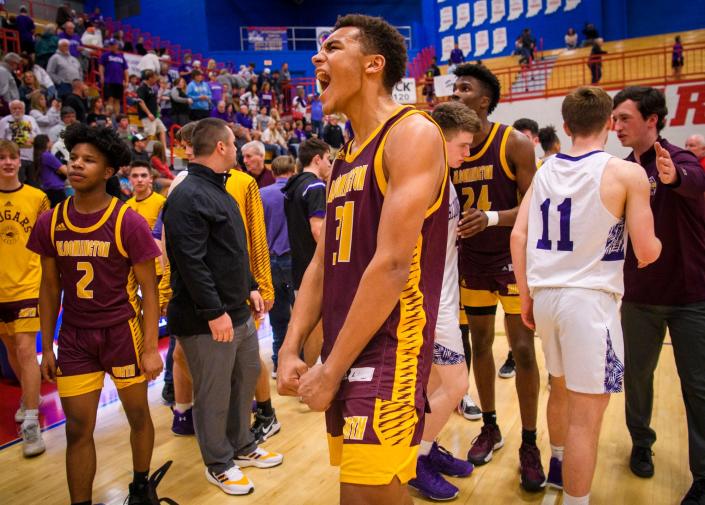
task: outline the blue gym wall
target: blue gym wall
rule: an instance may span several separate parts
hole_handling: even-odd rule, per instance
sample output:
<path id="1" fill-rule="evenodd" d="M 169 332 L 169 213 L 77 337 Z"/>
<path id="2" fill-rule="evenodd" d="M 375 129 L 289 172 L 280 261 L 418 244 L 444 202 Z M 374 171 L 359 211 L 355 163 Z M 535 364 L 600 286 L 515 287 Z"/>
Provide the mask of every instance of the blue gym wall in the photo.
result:
<path id="1" fill-rule="evenodd" d="M 542 37 L 545 49 L 559 48 L 564 46 L 564 36 L 568 27 L 574 27 L 582 38 L 581 31 L 587 21 L 595 24 L 601 36 L 608 40 L 614 40 L 696 29 L 705 28 L 705 0 L 692 0 L 686 2 L 659 0 L 582 0 L 576 8 L 568 12 L 564 10 L 567 0 L 562 0 L 559 10 L 551 14 L 545 14 L 546 0 L 541 0 L 542 9 L 539 14 L 527 19 L 526 15 L 528 0 L 522 0 L 524 11 L 518 19 L 507 21 L 509 13 L 509 0 L 504 0 L 506 13 L 504 19 L 494 23 L 490 23 L 492 0 L 486 0 L 488 11 L 488 20 L 477 26 L 472 26 L 475 0 L 422 0 L 426 3 L 433 4 L 433 18 L 429 19 L 436 34 L 436 48 L 438 55 L 442 54 L 442 38 L 453 35 L 455 41 L 461 33 L 471 33 L 472 49 L 468 59 L 485 58 L 511 54 L 514 49 L 514 41 L 524 28 L 530 28 L 537 41 Z M 493 53 L 492 36 L 493 29 L 507 27 L 507 47 L 501 52 Z M 475 32 L 489 30 L 490 49 L 482 56 L 475 55 Z M 462 29 L 456 30 L 457 16 L 457 6 L 464 3 L 470 3 L 471 22 Z M 453 25 L 440 33 L 440 10 L 445 7 L 453 7 Z"/>
<path id="2" fill-rule="evenodd" d="M 349 0 L 341 2 L 318 2 L 303 0 L 298 6 L 293 0 L 210 0 L 206 1 L 188 0 L 141 0 L 141 14 L 121 21 L 188 48 L 223 61 L 231 61 L 237 64 L 255 62 L 259 69 L 265 59 L 272 60 L 275 67 L 287 60 L 294 75 L 312 75 L 312 66 L 310 60 L 315 50 L 277 52 L 273 51 L 240 51 L 240 26 L 332 26 L 338 15 L 354 12 L 382 16 L 394 25 L 407 25 L 412 27 L 412 46 L 409 53 L 412 57 L 419 49 L 435 43 L 435 33 L 432 26 L 422 22 L 424 11 L 433 12 L 424 0 Z M 115 17 L 114 0 L 86 0 L 86 10 L 91 11 L 98 5 L 105 16 Z"/>

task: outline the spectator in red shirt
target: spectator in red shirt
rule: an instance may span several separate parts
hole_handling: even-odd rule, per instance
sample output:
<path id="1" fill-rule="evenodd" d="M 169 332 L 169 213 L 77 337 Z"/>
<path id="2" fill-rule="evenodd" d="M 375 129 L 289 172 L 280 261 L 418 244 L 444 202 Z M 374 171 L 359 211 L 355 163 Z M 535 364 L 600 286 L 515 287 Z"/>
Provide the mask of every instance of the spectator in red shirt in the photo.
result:
<path id="1" fill-rule="evenodd" d="M 153 142 L 152 155 L 150 159 L 151 166 L 159 173 L 159 177 L 155 178 L 155 182 L 163 189 L 168 188 L 171 184 L 171 180 L 175 179 L 173 174 L 170 170 L 166 158 L 164 145 L 160 142 Z"/>

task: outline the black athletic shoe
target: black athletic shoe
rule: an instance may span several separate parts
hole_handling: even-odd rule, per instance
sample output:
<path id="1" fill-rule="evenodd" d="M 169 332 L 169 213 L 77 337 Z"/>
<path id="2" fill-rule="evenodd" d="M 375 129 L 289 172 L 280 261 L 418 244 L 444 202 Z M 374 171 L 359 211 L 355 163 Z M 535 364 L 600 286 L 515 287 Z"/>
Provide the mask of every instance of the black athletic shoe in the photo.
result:
<path id="1" fill-rule="evenodd" d="M 272 436 L 279 432 L 281 428 L 281 426 L 277 419 L 274 410 L 270 416 L 265 416 L 259 408 L 255 414 L 255 420 L 251 428 L 251 430 L 254 434 L 257 445 L 262 443 Z"/>
<path id="2" fill-rule="evenodd" d="M 705 505 L 705 479 L 698 479 L 693 482 L 693 484 L 688 492 L 684 497 L 680 505 Z"/>
<path id="3" fill-rule="evenodd" d="M 132 482 L 129 486 L 129 494 L 124 503 L 127 505 L 158 505 L 162 504 L 173 505 L 178 505 L 178 503 L 171 499 L 166 497 L 159 498 L 156 492 L 157 487 L 172 464 L 172 461 L 168 461 L 152 473 L 145 485 L 137 486 Z"/>
<path id="4" fill-rule="evenodd" d="M 500 368 L 498 374 L 500 378 L 504 378 L 506 379 L 514 377 L 516 374 L 516 365 L 511 351 L 508 352 L 507 358 L 504 364 Z"/>
<path id="5" fill-rule="evenodd" d="M 175 403 L 174 388 L 173 383 L 164 382 L 162 393 L 162 398 L 164 403 L 171 406 Z"/>
<path id="6" fill-rule="evenodd" d="M 645 447 L 633 446 L 630 459 L 630 470 L 636 475 L 643 478 L 649 478 L 653 477 L 654 473 L 653 453 L 650 448 Z"/>

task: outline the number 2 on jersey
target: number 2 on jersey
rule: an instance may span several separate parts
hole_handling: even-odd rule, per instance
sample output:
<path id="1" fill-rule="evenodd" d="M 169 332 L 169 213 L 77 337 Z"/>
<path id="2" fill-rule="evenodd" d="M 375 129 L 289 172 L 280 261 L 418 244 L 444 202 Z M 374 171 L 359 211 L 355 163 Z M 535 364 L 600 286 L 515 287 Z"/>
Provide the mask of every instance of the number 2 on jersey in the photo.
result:
<path id="1" fill-rule="evenodd" d="M 339 262 L 349 262 L 351 254 L 351 247 L 354 213 L 354 201 L 347 201 L 344 205 L 335 207 L 335 218 L 337 223 L 336 232 L 336 239 L 338 242 L 338 252 L 333 254 L 333 266 Z"/>
<path id="2" fill-rule="evenodd" d="M 489 190 L 487 184 L 481 186 L 479 198 L 475 202 L 475 190 L 471 187 L 466 187 L 462 188 L 462 194 L 467 197 L 466 201 L 463 208 L 463 212 L 471 208 L 476 204 L 476 209 L 483 211 L 487 211 L 491 210 L 491 203 L 489 200 Z"/>
<path id="3" fill-rule="evenodd" d="M 93 299 L 93 289 L 88 289 L 88 285 L 94 280 L 94 271 L 91 262 L 78 262 L 76 265 L 77 270 L 84 273 L 83 277 L 76 283 L 77 297 L 84 299 Z"/>
<path id="4" fill-rule="evenodd" d="M 560 215 L 560 234 L 557 246 L 557 251 L 573 251 L 573 241 L 570 240 L 570 222 L 572 199 L 567 197 L 557 208 Z M 541 238 L 537 242 L 537 248 L 543 250 L 552 250 L 552 242 L 549 238 L 549 221 L 550 199 L 546 199 L 540 206 L 542 217 L 543 230 Z"/>

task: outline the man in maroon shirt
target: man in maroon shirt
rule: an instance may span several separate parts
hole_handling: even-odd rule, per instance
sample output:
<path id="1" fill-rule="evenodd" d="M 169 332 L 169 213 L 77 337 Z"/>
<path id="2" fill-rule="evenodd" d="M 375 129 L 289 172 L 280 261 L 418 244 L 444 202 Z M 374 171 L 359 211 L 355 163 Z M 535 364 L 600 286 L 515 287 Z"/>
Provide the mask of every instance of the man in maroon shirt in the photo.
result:
<path id="1" fill-rule="evenodd" d="M 632 472 L 643 478 L 653 477 L 654 469 L 651 448 L 657 437 L 650 425 L 653 402 L 653 376 L 667 328 L 670 334 L 685 404 L 689 436 L 690 468 L 695 482 L 683 500 L 682 505 L 705 505 L 705 173 L 692 153 L 671 144 L 658 134 L 664 126 L 667 109 L 663 92 L 647 87 L 628 87 L 614 97 L 614 128 L 622 145 L 633 149 L 627 160 L 636 162 L 644 168 L 651 184 L 651 205 L 654 217 L 656 235 L 662 240 L 663 248 L 660 259 L 641 270 L 630 244 L 624 268 L 625 292 L 622 309 L 625 355 L 626 418 L 633 444 L 630 465 Z"/>

